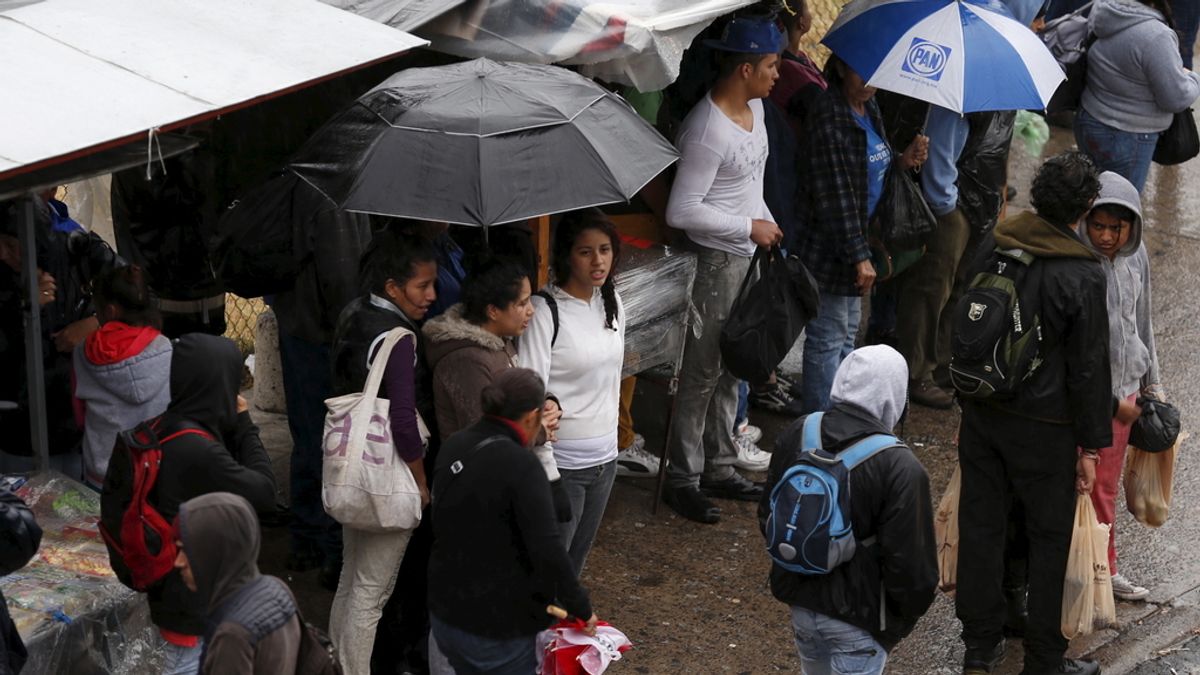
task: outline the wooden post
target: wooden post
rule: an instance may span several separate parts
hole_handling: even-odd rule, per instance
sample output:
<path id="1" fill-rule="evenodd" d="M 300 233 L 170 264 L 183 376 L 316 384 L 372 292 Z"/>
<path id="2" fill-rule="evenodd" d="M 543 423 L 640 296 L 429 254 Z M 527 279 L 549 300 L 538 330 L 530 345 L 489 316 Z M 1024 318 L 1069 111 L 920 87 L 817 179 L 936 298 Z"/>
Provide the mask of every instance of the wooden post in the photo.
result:
<path id="1" fill-rule="evenodd" d="M 528 221 L 533 239 L 536 253 L 536 289 L 540 289 L 548 283 L 549 277 L 550 245 L 550 216 L 541 216 Z"/>

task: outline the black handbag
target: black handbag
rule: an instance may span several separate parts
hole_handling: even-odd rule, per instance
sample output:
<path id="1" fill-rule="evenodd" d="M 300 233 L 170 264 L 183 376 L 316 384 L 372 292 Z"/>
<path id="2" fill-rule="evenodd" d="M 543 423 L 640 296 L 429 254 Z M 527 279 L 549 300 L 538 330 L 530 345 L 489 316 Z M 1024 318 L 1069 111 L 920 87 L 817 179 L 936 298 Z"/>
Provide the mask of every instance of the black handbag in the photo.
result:
<path id="1" fill-rule="evenodd" d="M 920 259 L 923 254 L 926 240 L 937 230 L 937 219 L 929 207 L 919 187 L 906 170 L 894 165 L 889 172 L 886 186 L 869 224 L 867 236 L 878 281 L 886 280 L 896 276 Z"/>
<path id="2" fill-rule="evenodd" d="M 720 334 L 720 349 L 724 367 L 737 378 L 756 384 L 767 382 L 775 369 L 791 349 L 807 322 L 817 315 L 819 300 L 816 282 L 802 263 L 795 256 L 784 258 L 781 248 L 757 249 Z"/>
<path id="3" fill-rule="evenodd" d="M 1200 137 L 1192 108 L 1174 114 L 1171 126 L 1161 133 L 1157 142 L 1153 157 L 1153 162 L 1167 166 L 1180 164 L 1190 160 L 1200 154 Z"/>
<path id="4" fill-rule="evenodd" d="M 1181 429 L 1181 421 L 1178 409 L 1167 403 L 1156 400 L 1139 397 L 1137 403 L 1143 411 L 1138 419 L 1134 422 L 1130 431 L 1129 444 L 1150 453 L 1164 452 L 1174 446 Z"/>

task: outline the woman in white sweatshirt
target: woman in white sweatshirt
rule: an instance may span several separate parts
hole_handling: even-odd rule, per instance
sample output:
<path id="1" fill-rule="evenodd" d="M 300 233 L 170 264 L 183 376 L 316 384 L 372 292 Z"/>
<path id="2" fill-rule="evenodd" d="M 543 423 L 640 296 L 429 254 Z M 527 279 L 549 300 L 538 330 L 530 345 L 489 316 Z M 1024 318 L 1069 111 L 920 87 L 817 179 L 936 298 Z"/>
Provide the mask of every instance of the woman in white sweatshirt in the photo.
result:
<path id="1" fill-rule="evenodd" d="M 612 279 L 620 256 L 620 241 L 613 223 L 596 208 L 567 213 L 555 229 L 553 267 L 555 280 L 533 298 L 536 312 L 519 345 L 519 365 L 537 372 L 545 379 L 547 390 L 554 392 L 563 411 L 552 452 L 571 505 L 571 520 L 561 523 L 561 535 L 577 574 L 581 571 L 600 524 L 616 473 L 618 404 L 625 336 L 624 310 Z"/>

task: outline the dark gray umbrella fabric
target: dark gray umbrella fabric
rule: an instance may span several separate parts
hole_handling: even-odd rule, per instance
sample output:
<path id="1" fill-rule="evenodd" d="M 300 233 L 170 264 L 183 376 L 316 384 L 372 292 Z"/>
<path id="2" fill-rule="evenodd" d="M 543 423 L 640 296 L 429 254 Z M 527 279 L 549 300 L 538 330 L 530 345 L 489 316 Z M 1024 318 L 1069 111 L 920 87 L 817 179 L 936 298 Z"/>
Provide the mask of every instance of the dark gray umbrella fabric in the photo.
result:
<path id="1" fill-rule="evenodd" d="M 628 201 L 644 185 L 678 158 L 677 151 L 623 100 L 582 76 L 555 66 L 499 63 L 484 58 L 448 66 L 405 70 L 386 80 L 320 129 L 294 157 L 290 169 L 345 210 L 479 226 L 504 223 L 591 206 Z"/>

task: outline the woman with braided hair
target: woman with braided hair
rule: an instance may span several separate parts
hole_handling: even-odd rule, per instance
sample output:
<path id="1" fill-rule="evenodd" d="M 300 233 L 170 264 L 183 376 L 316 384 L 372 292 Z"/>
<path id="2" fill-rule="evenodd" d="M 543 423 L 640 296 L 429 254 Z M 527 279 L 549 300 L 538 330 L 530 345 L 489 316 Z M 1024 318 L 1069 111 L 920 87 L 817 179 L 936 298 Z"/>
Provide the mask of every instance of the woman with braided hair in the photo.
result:
<path id="1" fill-rule="evenodd" d="M 537 372 L 558 398 L 562 413 L 552 451 L 571 507 L 571 519 L 560 524 L 563 543 L 567 547 L 576 575 L 582 570 L 602 517 L 616 473 L 618 412 L 625 332 L 624 309 L 613 279 L 620 256 L 620 241 L 614 225 L 600 210 L 592 208 L 566 214 L 556 227 L 552 263 L 555 281 L 534 296 L 535 313 L 519 344 L 519 365 Z"/>

